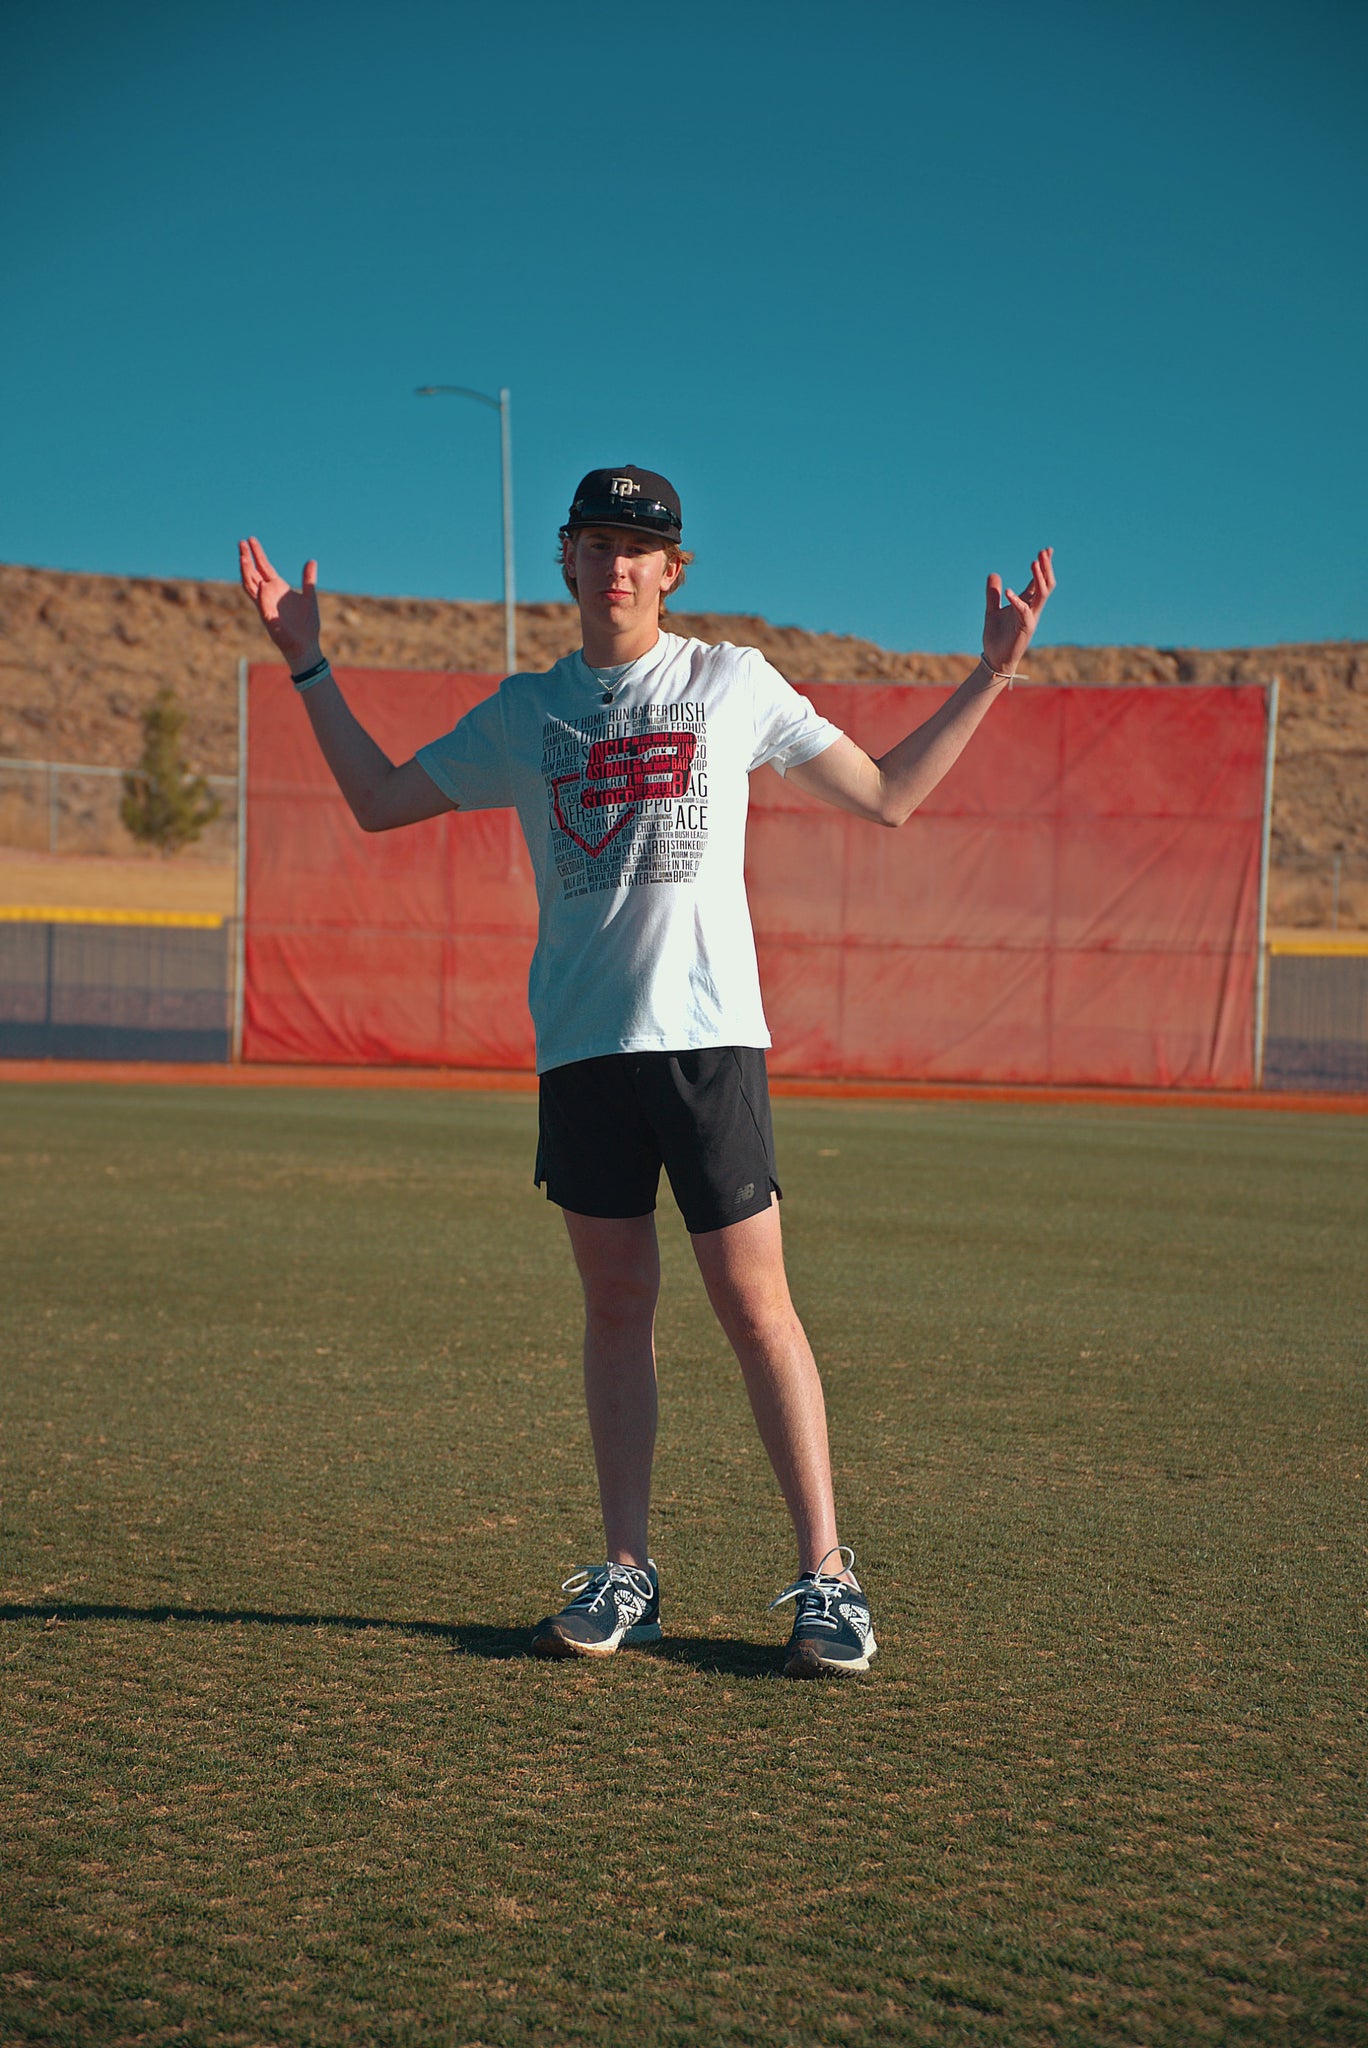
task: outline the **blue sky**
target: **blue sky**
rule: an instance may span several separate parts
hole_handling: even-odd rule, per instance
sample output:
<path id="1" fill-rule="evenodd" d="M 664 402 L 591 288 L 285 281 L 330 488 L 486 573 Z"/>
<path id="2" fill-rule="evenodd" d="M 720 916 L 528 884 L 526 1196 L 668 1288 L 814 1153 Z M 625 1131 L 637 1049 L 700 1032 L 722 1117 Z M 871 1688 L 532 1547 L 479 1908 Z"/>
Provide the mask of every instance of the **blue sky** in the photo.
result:
<path id="1" fill-rule="evenodd" d="M 1364 503 L 1368 9 L 1342 0 L 1020 5 L 751 4 L 597 8 L 567 4 L 145 4 L 130 10 L 53 0 L 8 17 L 0 106 L 0 560 L 140 575 L 231 576 L 237 534 L 251 528 L 290 572 L 316 553 L 324 589 L 496 599 L 500 589 L 498 423 L 476 404 L 412 396 L 426 382 L 511 387 L 519 596 L 559 596 L 553 535 L 583 469 L 632 460 L 669 473 L 684 497 L 691 603 L 928 650 L 976 648 L 985 571 L 1019 579 L 1035 546 L 1054 543 L 1061 582 L 1042 639 L 1216 646 L 1368 635 Z"/>

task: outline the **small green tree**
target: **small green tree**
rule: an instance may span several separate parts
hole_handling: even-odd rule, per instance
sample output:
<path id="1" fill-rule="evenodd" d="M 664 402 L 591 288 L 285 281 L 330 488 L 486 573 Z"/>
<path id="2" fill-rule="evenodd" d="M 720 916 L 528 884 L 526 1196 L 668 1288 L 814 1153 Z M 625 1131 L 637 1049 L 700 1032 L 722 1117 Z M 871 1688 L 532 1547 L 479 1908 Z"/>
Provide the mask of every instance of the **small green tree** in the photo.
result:
<path id="1" fill-rule="evenodd" d="M 190 774 L 180 752 L 180 737 L 186 717 L 172 689 L 164 686 L 141 714 L 144 742 L 138 769 L 124 775 L 120 816 L 134 840 L 156 846 L 165 858 L 198 838 L 207 825 L 219 816 L 223 807 L 202 776 Z"/>

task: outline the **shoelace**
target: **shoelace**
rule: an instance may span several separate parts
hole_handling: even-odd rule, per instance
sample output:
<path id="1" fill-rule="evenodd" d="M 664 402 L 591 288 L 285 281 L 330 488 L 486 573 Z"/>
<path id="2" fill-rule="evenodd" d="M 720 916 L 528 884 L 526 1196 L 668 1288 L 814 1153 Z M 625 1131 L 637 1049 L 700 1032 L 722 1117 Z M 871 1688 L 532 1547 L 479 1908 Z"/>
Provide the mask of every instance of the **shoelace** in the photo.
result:
<path id="1" fill-rule="evenodd" d="M 842 1569 L 854 1572 L 855 1552 L 847 1546 L 837 1545 L 823 1556 L 813 1574 L 800 1576 L 768 1605 L 770 1612 L 792 1598 L 797 1602 L 795 1620 L 809 1626 L 825 1627 L 835 1631 L 842 1626 L 841 1620 L 832 1616 L 832 1607 L 838 1596 L 859 1595 L 860 1589 L 824 1572 L 824 1567 L 832 1555 L 839 1555 Z"/>
<path id="2" fill-rule="evenodd" d="M 591 1613 L 610 1592 L 614 1585 L 624 1586 L 649 1605 L 654 1590 L 648 1575 L 644 1570 L 614 1562 L 600 1566 L 580 1569 L 562 1582 L 561 1591 L 572 1595 L 571 1605 Z"/>

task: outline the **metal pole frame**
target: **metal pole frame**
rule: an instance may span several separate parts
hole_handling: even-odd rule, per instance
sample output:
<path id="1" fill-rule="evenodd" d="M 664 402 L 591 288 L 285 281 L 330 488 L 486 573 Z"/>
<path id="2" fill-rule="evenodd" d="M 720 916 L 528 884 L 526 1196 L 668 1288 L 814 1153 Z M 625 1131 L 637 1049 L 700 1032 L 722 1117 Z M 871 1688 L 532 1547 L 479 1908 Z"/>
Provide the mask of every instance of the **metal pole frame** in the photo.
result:
<path id="1" fill-rule="evenodd" d="M 505 659 L 508 674 L 517 672 L 516 607 L 513 534 L 510 390 L 501 386 L 497 399 L 471 387 L 437 386 L 416 387 L 415 396 L 451 395 L 466 396 L 498 413 L 500 423 L 501 478 L 503 549 L 503 600 L 505 624 Z"/>
<path id="2" fill-rule="evenodd" d="M 119 778 L 140 772 L 135 768 L 129 769 L 101 764 L 54 761 L 24 757 L 0 757 L 0 769 L 43 771 L 47 776 L 65 774 L 89 777 L 112 777 Z M 211 786 L 236 788 L 237 776 L 207 774 L 200 778 Z"/>
<path id="3" fill-rule="evenodd" d="M 247 822 L 248 664 L 244 656 L 238 661 L 238 737 L 234 957 L 231 1059 L 234 1064 L 241 1064 L 245 998 L 245 937 Z"/>
<path id="4" fill-rule="evenodd" d="M 517 668 L 516 630 L 516 608 L 513 535 L 510 394 L 508 387 L 502 387 L 499 394 L 503 523 L 503 569 L 505 625 L 505 656 L 508 674 L 515 673 Z"/>
<path id="5" fill-rule="evenodd" d="M 1275 674 L 1269 687 L 1258 902 L 1254 1016 L 1254 1037 L 1253 1060 L 1255 1089 L 1263 1087 L 1267 989 L 1267 925 L 1271 840 L 1271 827 L 1280 685 L 1280 678 Z"/>

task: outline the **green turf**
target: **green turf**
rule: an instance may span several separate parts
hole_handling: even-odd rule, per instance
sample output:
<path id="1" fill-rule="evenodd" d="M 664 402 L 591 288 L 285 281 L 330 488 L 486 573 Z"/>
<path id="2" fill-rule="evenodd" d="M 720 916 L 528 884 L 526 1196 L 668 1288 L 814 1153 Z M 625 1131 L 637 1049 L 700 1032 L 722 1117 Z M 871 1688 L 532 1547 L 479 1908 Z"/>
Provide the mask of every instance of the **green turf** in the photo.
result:
<path id="1" fill-rule="evenodd" d="M 825 1366 L 844 1533 L 858 1546 L 884 1649 L 867 1680 L 801 1687 L 776 1675 L 784 1621 L 763 1611 L 792 1569 L 785 1521 L 673 1211 L 667 1208 L 657 1520 L 667 1642 L 590 1670 L 528 1659 L 527 1630 L 599 1541 L 578 1383 L 577 1295 L 556 1216 L 530 1188 L 533 1102 L 484 1096 L 52 1087 L 1 1091 L 3 1491 L 0 1546 L 0 2042 L 294 2044 L 1143 2043 L 1368 2041 L 1364 1697 L 1365 1259 L 1368 1129 L 1360 1120 L 1252 1112 L 781 1103 L 776 1110 L 794 1288 Z"/>

